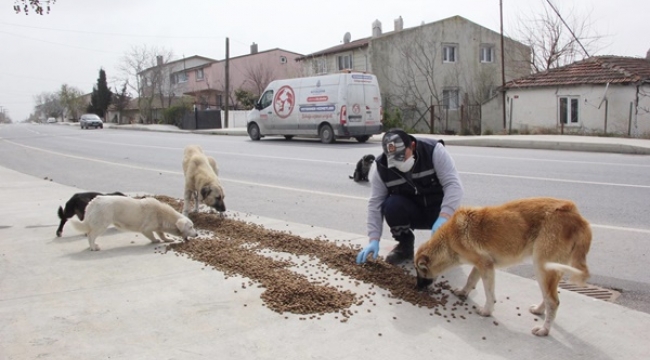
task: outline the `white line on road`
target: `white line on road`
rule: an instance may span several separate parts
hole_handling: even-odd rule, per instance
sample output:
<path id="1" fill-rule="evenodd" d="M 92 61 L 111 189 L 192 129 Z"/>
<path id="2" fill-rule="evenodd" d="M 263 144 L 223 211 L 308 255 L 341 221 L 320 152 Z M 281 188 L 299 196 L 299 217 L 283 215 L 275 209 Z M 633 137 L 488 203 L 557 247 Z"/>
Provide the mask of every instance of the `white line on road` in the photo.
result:
<path id="1" fill-rule="evenodd" d="M 90 158 L 80 156 L 65 154 L 49 150 L 16 143 L 12 141 L 0 138 L 0 140 L 19 146 L 51 154 L 75 159 L 88 161 L 106 164 L 133 169 L 178 175 L 183 177 L 183 173 L 179 171 L 173 171 L 151 168 L 135 165 L 131 165 Z M 271 188 L 289 191 L 347 199 L 356 200 L 367 201 L 368 197 L 351 196 L 338 193 L 331 193 L 298 188 L 289 187 L 267 184 L 238 180 L 234 180 L 221 177 L 220 180 L 233 183 L 251 186 Z M 650 230 L 612 226 L 607 225 L 591 224 L 592 227 L 613 230 L 625 231 L 650 234 Z M 521 177 L 522 178 L 537 180 L 564 181 L 543 178 Z M 500 176 L 493 174 L 468 173 L 475 175 Z M 604 184 L 609 185 L 627 186 L 619 184 L 592 183 L 602 185 Z M 517 176 L 501 175 L 508 177 L 515 177 Z M 630 187 L 635 185 L 626 185 Z"/>

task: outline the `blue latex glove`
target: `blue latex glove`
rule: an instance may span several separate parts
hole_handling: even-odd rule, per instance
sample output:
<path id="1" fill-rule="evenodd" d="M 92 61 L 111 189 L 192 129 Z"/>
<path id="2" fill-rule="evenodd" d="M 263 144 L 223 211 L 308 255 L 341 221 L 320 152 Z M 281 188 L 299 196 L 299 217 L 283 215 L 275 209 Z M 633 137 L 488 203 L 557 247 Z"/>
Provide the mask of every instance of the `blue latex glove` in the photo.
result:
<path id="1" fill-rule="evenodd" d="M 434 223 L 432 227 L 432 231 L 431 234 L 433 235 L 447 220 L 446 218 L 442 217 L 438 217 L 438 218 Z"/>
<path id="2" fill-rule="evenodd" d="M 373 253 L 373 260 L 376 260 L 378 256 L 379 250 L 379 241 L 377 240 L 371 240 L 369 244 L 361 251 L 359 253 L 356 260 L 357 264 L 362 264 L 366 262 L 366 260 L 367 256 L 371 253 Z"/>

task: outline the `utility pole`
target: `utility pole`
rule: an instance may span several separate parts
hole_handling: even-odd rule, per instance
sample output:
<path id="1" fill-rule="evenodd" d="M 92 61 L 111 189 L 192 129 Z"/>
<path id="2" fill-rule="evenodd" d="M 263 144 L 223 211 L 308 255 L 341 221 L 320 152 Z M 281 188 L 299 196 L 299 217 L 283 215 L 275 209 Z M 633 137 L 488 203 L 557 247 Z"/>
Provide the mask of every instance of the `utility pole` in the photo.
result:
<path id="1" fill-rule="evenodd" d="M 229 107 L 229 96 L 230 94 L 229 87 L 229 39 L 227 36 L 226 41 L 226 47 L 225 70 L 225 97 L 224 128 L 228 129 Z"/>
<path id="2" fill-rule="evenodd" d="M 503 23 L 503 9 L 502 0 L 499 1 L 500 11 L 500 30 L 501 62 L 502 88 L 502 104 L 503 120 L 503 124 L 504 130 L 506 127 L 506 90 L 505 86 L 506 82 L 505 77 L 505 62 L 504 53 L 505 55 L 504 46 Z"/>

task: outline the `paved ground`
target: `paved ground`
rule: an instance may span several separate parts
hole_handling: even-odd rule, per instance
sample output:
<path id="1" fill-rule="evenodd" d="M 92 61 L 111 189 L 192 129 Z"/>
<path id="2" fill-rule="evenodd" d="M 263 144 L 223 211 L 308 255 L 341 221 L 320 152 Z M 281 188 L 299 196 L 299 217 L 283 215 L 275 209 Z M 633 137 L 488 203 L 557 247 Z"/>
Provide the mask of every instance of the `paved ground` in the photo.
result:
<path id="1" fill-rule="evenodd" d="M 448 359 L 650 359 L 647 335 L 650 331 L 650 315 L 568 291 L 560 290 L 561 305 L 550 337 L 540 339 L 529 332 L 542 321 L 527 312 L 528 306 L 541 300 L 536 282 L 504 272 L 497 273 L 497 302 L 493 318 L 483 318 L 471 312 L 473 304 L 480 304 L 485 300 L 480 285 L 470 298 L 468 308 L 441 309 L 442 316 L 433 315 L 430 310 L 389 299 L 385 290 L 374 288 L 372 300 L 350 309 L 358 312 L 345 324 L 332 313 L 300 321 L 300 315 L 275 313 L 264 307 L 260 296 L 263 290 L 251 286 L 242 291 L 243 278 L 227 277 L 192 260 L 169 253 L 162 254 L 141 235 L 111 231 L 99 240 L 103 251 L 90 253 L 86 238 L 67 225 L 61 239 L 54 236 L 57 224 L 56 209 L 79 189 L 65 186 L 0 167 L 0 288 L 0 359 L 77 359 L 81 358 L 146 359 L 156 358 L 173 359 L 235 358 L 242 359 L 359 359 L 363 358 L 402 359 L 426 357 Z M 542 136 L 444 137 L 447 142 L 468 145 L 491 142 L 488 146 L 511 146 L 650 154 L 650 141 L 632 139 Z M 346 233 L 244 214 L 229 212 L 229 216 L 244 218 L 270 229 L 285 230 L 309 238 L 323 235 L 342 243 L 364 244 L 366 235 Z M 469 269 L 464 267 L 449 272 L 445 278 L 456 287 L 462 285 Z M 128 126 L 121 127 L 162 131 L 180 130 L 158 125 Z M 343 282 L 346 289 L 365 295 L 369 286 L 354 287 Z M 245 136 L 244 129 L 231 129 L 218 132 Z"/>
<path id="2" fill-rule="evenodd" d="M 385 297 L 386 291 L 375 287 L 368 301 L 351 309 L 357 313 L 343 324 L 335 313 L 302 320 L 300 315 L 275 313 L 264 307 L 260 296 L 263 290 L 250 285 L 243 291 L 244 278 L 227 276 L 172 252 L 162 254 L 141 235 L 111 231 L 99 239 L 102 251 L 89 252 L 87 240 L 67 225 L 61 238 L 54 237 L 57 224 L 56 209 L 79 189 L 61 185 L 0 167 L 0 288 L 0 359 L 335 359 L 415 359 L 419 358 L 468 359 L 649 359 L 650 353 L 647 337 L 650 330 L 650 315 L 568 291 L 560 290 L 561 305 L 550 337 L 538 338 L 529 332 L 542 321 L 527 312 L 528 306 L 541 300 L 535 281 L 502 272 L 497 273 L 497 302 L 493 318 L 483 318 L 472 312 L 472 306 L 484 302 L 481 286 L 471 296 L 467 307 L 439 309 L 441 317 L 431 311 Z M 323 235 L 338 242 L 360 244 L 367 242 L 366 236 L 230 212 L 228 216 L 238 216 L 272 229 L 285 230 L 309 238 Z M 469 269 L 459 268 L 444 275 L 451 284 L 461 286 Z M 344 287 L 361 295 L 369 293 L 369 286 L 356 287 L 343 280 Z"/>

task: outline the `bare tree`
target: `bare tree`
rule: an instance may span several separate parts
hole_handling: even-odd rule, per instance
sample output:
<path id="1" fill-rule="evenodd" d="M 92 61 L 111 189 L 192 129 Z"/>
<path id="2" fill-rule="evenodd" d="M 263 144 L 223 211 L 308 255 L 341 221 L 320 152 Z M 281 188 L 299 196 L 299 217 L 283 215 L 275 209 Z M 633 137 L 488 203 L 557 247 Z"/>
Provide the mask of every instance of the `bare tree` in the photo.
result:
<path id="1" fill-rule="evenodd" d="M 526 16 L 522 16 L 517 22 L 514 38 L 518 38 L 531 48 L 532 54 L 530 61 L 530 65 L 535 72 L 539 72 L 569 64 L 587 57 L 599 50 L 599 46 L 603 36 L 594 31 L 589 14 L 582 15 L 572 10 L 566 11 L 566 15 L 562 15 L 560 10 L 557 14 L 550 3 L 540 0 L 544 11 Z"/>
<path id="2" fill-rule="evenodd" d="M 57 0 L 14 0 L 14 5 L 13 7 L 16 14 L 23 12 L 27 15 L 29 14 L 30 7 L 36 14 L 43 15 L 43 13 L 49 14 L 50 10 L 50 4 L 55 4 Z"/>
<path id="3" fill-rule="evenodd" d="M 397 44 L 394 50 L 402 61 L 397 62 L 387 59 L 381 59 L 387 66 L 377 67 L 383 79 L 387 80 L 389 91 L 384 93 L 388 103 L 387 107 L 394 106 L 400 108 L 405 120 L 416 120 L 423 117 L 428 110 L 431 103 L 437 103 L 442 99 L 439 87 L 436 83 L 436 67 L 438 56 L 436 43 L 434 39 L 418 29 L 414 34 L 411 41 L 394 42 Z"/>
<path id="4" fill-rule="evenodd" d="M 64 108 L 57 93 L 44 92 L 34 97 L 34 102 L 36 103 L 35 110 L 36 113 L 40 113 L 41 116 L 46 117 L 62 117 L 64 113 Z"/>
<path id="5" fill-rule="evenodd" d="M 248 88 L 255 95 L 259 97 L 271 81 L 275 80 L 275 75 L 273 69 L 262 62 L 254 63 L 249 62 L 244 68 L 243 72 L 245 79 L 242 85 L 242 88 Z"/>
<path id="6" fill-rule="evenodd" d="M 137 95 L 138 99 L 138 105 L 141 115 L 148 121 L 152 120 L 152 113 L 154 106 L 154 100 L 157 95 L 160 97 L 160 106 L 164 106 L 164 101 L 165 97 L 169 97 L 173 91 L 170 77 L 171 73 L 171 68 L 165 65 L 169 63 L 173 55 L 172 51 L 167 49 L 144 45 L 133 47 L 124 54 L 118 68 L 121 73 L 121 81 L 128 84 L 129 88 L 133 90 Z"/>
<path id="7" fill-rule="evenodd" d="M 60 89 L 58 93 L 58 97 L 61 103 L 64 108 L 64 115 L 66 118 L 70 118 L 74 120 L 78 119 L 83 112 L 86 107 L 86 105 L 82 97 L 83 93 L 78 89 L 72 86 L 66 85 L 68 84 L 63 84 Z"/>

